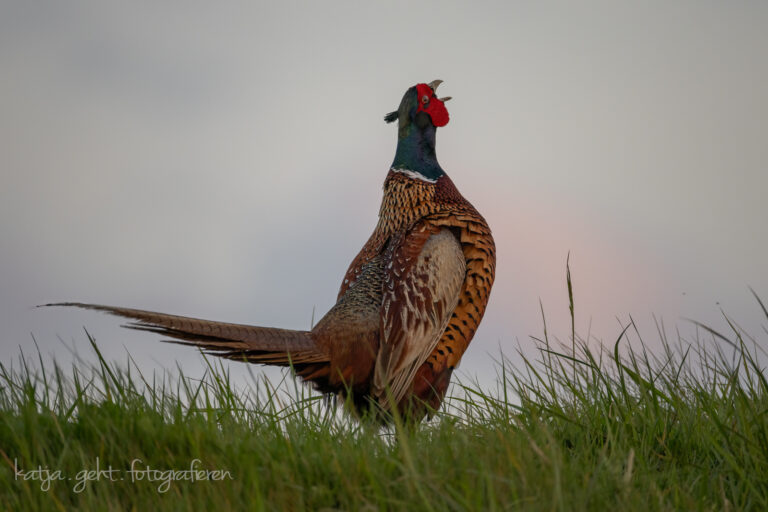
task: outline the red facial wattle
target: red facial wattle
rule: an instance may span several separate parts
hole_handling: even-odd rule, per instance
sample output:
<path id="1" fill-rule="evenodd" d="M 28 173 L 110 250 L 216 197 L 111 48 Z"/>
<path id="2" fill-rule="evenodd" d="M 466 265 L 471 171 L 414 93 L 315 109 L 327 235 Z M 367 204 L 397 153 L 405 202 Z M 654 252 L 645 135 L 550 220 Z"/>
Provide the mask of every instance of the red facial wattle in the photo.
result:
<path id="1" fill-rule="evenodd" d="M 436 97 L 432 88 L 426 84 L 420 84 L 416 85 L 418 105 L 417 111 L 423 111 L 429 115 L 435 127 L 440 127 L 445 126 L 449 121 L 449 115 L 447 110 L 443 101 Z M 426 96 L 427 100 L 425 103 L 422 99 Z"/>

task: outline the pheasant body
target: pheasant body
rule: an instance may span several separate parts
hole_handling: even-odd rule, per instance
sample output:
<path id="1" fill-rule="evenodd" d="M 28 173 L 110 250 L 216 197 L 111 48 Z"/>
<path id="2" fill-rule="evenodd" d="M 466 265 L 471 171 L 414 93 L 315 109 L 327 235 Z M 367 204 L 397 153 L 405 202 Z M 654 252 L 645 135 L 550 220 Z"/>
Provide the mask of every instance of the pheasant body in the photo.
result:
<path id="1" fill-rule="evenodd" d="M 395 159 L 385 180 L 378 223 L 368 241 L 350 264 L 341 284 L 336 303 L 311 331 L 298 331 L 207 321 L 126 308 L 75 303 L 58 304 L 100 310 L 135 320 L 127 327 L 167 335 L 179 343 L 196 346 L 220 356 L 255 363 L 291 366 L 299 377 L 313 384 L 317 390 L 348 398 L 358 412 L 396 410 L 410 420 L 418 420 L 440 408 L 453 372 L 472 339 L 486 309 L 495 273 L 495 245 L 486 221 L 459 192 L 437 162 L 434 149 L 436 128 L 449 122 L 443 101 L 434 95 L 439 81 L 417 85 L 407 91 L 398 110 L 386 116 L 387 122 L 398 120 L 398 146 Z"/>
<path id="2" fill-rule="evenodd" d="M 339 301 L 354 286 L 366 265 L 380 256 L 390 241 L 414 229 L 415 225 L 433 230 L 448 229 L 460 243 L 466 266 L 466 276 L 461 287 L 456 306 L 445 329 L 434 348 L 419 369 L 413 381 L 413 398 L 417 399 L 414 404 L 404 406 L 419 408 L 419 402 L 424 402 L 432 410 L 436 410 L 441 403 L 449 383 L 451 373 L 458 364 L 483 317 L 495 275 L 495 244 L 486 221 L 458 191 L 449 177 L 445 174 L 432 183 L 392 169 L 385 180 L 383 198 L 377 226 L 368 241 L 350 265 L 339 291 Z"/>

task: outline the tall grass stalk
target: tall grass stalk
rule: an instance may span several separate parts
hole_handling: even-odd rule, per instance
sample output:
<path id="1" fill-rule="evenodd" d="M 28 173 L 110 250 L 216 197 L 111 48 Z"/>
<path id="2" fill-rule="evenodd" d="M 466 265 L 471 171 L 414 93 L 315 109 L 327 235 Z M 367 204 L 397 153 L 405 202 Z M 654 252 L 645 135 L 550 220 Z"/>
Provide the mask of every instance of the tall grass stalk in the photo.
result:
<path id="1" fill-rule="evenodd" d="M 503 510 L 768 510 L 768 383 L 764 372 L 765 348 L 727 317 L 727 334 L 699 324 L 691 340 L 678 335 L 673 343 L 659 322 L 654 354 L 631 318 L 608 346 L 578 337 L 573 329 L 569 345 L 553 340 L 544 323 L 544 336 L 532 340 L 538 349 L 534 357 L 521 350 L 518 364 L 501 354 L 495 364 L 499 377 L 496 389 L 482 389 L 475 383 L 459 382 L 436 417 L 418 428 L 380 428 L 346 418 L 335 405 L 296 385 L 289 396 L 255 373 L 249 388 L 237 389 L 222 362 L 207 360 L 207 373 L 198 380 L 179 374 L 144 375 L 131 358 L 122 366 L 105 360 L 96 342 L 87 334 L 95 359 L 92 365 L 81 360 L 66 369 L 21 352 L 15 361 L 0 363 L 0 505 L 6 510 L 185 510 L 189 509 L 232 510 Z M 199 469 L 227 471 L 228 478 L 217 481 L 132 480 L 131 464 L 159 470 L 158 476 L 189 468 L 197 458 Z M 60 471 L 63 480 L 42 480 L 45 472 Z"/>

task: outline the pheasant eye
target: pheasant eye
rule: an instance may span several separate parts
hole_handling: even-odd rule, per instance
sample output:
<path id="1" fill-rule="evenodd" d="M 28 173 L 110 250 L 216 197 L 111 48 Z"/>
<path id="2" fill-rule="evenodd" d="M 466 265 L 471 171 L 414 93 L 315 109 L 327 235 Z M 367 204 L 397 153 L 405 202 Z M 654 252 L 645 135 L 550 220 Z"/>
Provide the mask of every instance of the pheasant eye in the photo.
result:
<path id="1" fill-rule="evenodd" d="M 429 97 L 427 95 L 423 95 L 421 101 L 425 104 L 429 101 Z"/>

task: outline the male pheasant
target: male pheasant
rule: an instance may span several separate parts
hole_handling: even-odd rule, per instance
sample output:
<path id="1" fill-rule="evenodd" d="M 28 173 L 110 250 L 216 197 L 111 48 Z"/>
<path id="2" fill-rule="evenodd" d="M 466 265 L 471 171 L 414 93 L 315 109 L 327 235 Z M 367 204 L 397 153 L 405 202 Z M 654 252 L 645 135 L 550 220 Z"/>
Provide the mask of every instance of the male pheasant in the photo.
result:
<path id="1" fill-rule="evenodd" d="M 126 308 L 77 303 L 52 304 L 99 310 L 135 320 L 125 327 L 157 333 L 226 358 L 271 365 L 292 366 L 296 374 L 324 393 L 335 394 L 351 404 L 358 414 L 374 410 L 380 419 L 395 410 L 408 420 L 417 421 L 439 409 L 453 372 L 473 337 L 485 311 L 495 274 L 495 244 L 486 221 L 457 189 L 438 163 L 435 152 L 436 130 L 450 120 L 444 102 L 451 98 L 438 98 L 435 93 L 440 80 L 426 84 L 417 84 L 407 90 L 397 111 L 385 115 L 386 122 L 398 121 L 398 142 L 395 157 L 386 178 L 378 222 L 372 234 L 346 272 L 335 304 L 310 332 L 217 322 Z"/>

